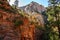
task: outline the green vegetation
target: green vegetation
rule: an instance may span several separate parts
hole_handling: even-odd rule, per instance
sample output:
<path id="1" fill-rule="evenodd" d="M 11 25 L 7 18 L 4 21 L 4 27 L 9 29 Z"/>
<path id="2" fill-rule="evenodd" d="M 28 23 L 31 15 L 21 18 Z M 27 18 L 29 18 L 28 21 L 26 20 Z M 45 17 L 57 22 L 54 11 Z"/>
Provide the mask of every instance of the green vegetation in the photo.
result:
<path id="1" fill-rule="evenodd" d="M 45 31 L 43 37 L 44 35 L 43 40 L 60 40 L 60 15 L 59 17 L 60 13 L 60 6 L 59 8 L 60 1 L 58 0 L 49 0 L 49 7 L 47 7 L 47 12 L 46 13 L 48 16 L 47 21 L 49 22 L 45 24 Z"/>
<path id="2" fill-rule="evenodd" d="M 21 20 L 14 20 L 14 25 L 16 26 L 23 25 L 23 21 Z"/>
<path id="3" fill-rule="evenodd" d="M 44 32 L 42 36 L 44 37 L 41 39 L 46 40 L 60 40 L 60 1 L 58 0 L 49 0 L 49 5 L 46 9 L 48 10 L 45 12 L 48 18 L 47 19 L 47 23 L 45 25 L 45 29 L 41 28 L 39 28 L 41 27 L 37 25 L 37 28 L 41 30 L 44 30 Z"/>

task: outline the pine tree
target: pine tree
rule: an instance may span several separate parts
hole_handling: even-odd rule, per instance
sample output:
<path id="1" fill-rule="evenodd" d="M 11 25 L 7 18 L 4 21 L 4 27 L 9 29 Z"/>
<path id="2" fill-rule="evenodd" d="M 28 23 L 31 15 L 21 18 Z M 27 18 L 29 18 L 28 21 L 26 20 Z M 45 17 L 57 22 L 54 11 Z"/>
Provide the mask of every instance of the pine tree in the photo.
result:
<path id="1" fill-rule="evenodd" d="M 18 6 L 18 0 L 15 0 L 14 4 L 15 6 L 15 10 Z"/>
<path id="2" fill-rule="evenodd" d="M 60 18 L 59 20 L 60 16 L 59 17 L 60 13 L 60 9 L 59 4 L 60 6 L 59 2 L 60 4 L 60 0 L 49 0 L 49 6 L 47 10 L 49 10 L 47 12 L 48 16 L 48 20 L 50 24 L 51 27 L 58 27 L 59 37 L 60 39 Z M 56 40 L 55 38 L 54 40 Z"/>

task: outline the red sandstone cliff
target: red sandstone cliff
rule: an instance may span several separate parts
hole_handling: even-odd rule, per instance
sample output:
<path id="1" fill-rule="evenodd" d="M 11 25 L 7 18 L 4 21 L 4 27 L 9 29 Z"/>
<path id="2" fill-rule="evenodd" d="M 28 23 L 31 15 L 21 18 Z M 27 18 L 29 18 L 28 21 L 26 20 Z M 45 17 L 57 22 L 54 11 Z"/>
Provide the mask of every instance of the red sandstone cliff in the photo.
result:
<path id="1" fill-rule="evenodd" d="M 22 17 L 17 11 L 16 13 L 14 9 L 12 9 L 12 7 L 8 4 L 7 0 L 0 0 L 0 40 L 34 40 L 34 31 L 35 27 L 34 24 L 29 23 L 29 21 L 26 17 Z"/>

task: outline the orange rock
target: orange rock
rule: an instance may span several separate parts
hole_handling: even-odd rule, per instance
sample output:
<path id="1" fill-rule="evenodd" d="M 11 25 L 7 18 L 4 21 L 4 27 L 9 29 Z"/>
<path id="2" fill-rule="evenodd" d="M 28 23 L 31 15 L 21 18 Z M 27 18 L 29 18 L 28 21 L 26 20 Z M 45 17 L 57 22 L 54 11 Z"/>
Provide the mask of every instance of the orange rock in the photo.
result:
<path id="1" fill-rule="evenodd" d="M 34 28 L 36 27 L 34 25 L 31 25 L 29 24 L 29 20 L 26 18 L 25 17 L 22 17 L 20 16 L 21 15 L 15 12 L 13 12 L 11 6 L 10 7 L 8 3 L 7 0 L 0 0 L 0 2 L 2 2 L 2 4 L 0 4 L 1 6 L 0 6 L 0 16 L 2 15 L 2 17 L 0 17 L 0 38 L 1 40 L 34 40 Z M 20 20 L 24 23 L 17 26 L 15 26 L 15 22 L 16 22 Z M 3 4 L 3 5 L 2 4 Z M 2 7 L 2 8 L 1 8 Z"/>

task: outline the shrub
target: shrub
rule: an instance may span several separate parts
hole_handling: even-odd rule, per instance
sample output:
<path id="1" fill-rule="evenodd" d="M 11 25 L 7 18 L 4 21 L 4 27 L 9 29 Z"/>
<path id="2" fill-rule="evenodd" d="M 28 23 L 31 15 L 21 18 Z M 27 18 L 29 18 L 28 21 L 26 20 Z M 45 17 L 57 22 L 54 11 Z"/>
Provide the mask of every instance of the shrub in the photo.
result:
<path id="1" fill-rule="evenodd" d="M 21 20 L 15 20 L 14 23 L 15 26 L 23 25 L 23 21 Z"/>

